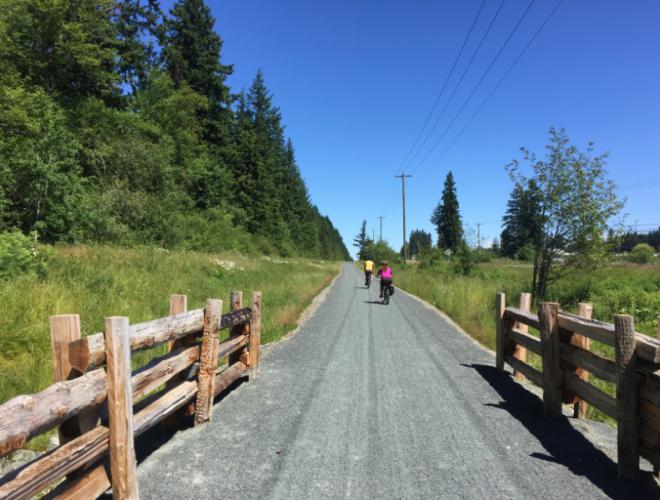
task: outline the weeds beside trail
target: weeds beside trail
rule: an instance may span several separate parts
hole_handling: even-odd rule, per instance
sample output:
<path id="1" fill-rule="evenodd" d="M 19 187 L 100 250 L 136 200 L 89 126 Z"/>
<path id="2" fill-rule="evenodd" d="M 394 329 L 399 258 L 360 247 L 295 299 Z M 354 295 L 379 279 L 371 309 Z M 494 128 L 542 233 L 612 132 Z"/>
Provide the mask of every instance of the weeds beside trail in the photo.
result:
<path id="1" fill-rule="evenodd" d="M 254 289 L 263 291 L 263 312 L 262 343 L 276 340 L 295 327 L 299 315 L 316 294 L 331 281 L 338 271 L 338 263 L 305 259 L 282 259 L 266 257 L 246 257 L 233 253 L 213 254 L 145 248 L 139 249 L 76 246 L 52 248 L 45 274 L 40 277 L 33 275 L 0 282 L 0 403 L 20 394 L 30 394 L 52 384 L 52 369 L 49 324 L 49 315 L 77 312 L 80 316 L 83 336 L 103 330 L 104 317 L 114 315 L 128 316 L 131 324 L 164 316 L 169 313 L 169 294 L 174 293 L 188 294 L 188 309 L 203 307 L 206 298 L 222 298 L 227 312 L 230 290 L 242 290 L 248 306 Z M 156 354 L 155 350 L 136 354 L 139 363 Z"/>
<path id="2" fill-rule="evenodd" d="M 491 350 L 495 350 L 495 296 L 497 292 L 506 292 L 508 305 L 517 307 L 520 293 L 530 291 L 532 266 L 512 261 L 493 261 L 477 265 L 470 276 L 463 276 L 456 273 L 450 264 L 421 268 L 413 264 L 404 269 L 395 269 L 395 281 L 397 286 L 429 302 L 447 314 L 469 334 Z M 632 314 L 635 318 L 636 331 L 655 336 L 660 308 L 660 266 L 620 264 L 590 272 L 574 273 L 553 284 L 548 292 L 548 300 L 559 302 L 563 310 L 575 311 L 578 302 L 589 302 L 593 304 L 593 318 L 611 322 L 614 314 L 621 313 Z M 593 384 L 610 394 L 614 394 L 614 385 L 592 377 Z M 612 358 L 613 348 L 594 342 L 591 349 Z M 590 417 L 598 420 L 611 421 L 607 416 L 590 407 Z M 540 368 L 540 358 L 529 352 L 529 362 Z"/>

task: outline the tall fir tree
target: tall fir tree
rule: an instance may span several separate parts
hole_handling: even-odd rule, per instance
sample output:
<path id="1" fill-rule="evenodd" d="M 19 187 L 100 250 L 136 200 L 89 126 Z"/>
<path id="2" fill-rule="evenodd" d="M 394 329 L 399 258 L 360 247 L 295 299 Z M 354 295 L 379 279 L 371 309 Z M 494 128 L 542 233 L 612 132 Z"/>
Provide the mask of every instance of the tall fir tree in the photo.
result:
<path id="1" fill-rule="evenodd" d="M 231 94 L 226 82 L 227 77 L 233 72 L 233 66 L 221 63 L 222 38 L 213 30 L 215 21 L 209 8 L 203 0 L 178 0 L 172 8 L 161 37 L 161 43 L 166 66 L 173 81 L 179 86 L 185 82 L 193 89 L 207 98 L 209 102 L 209 108 L 203 117 L 207 140 L 217 146 L 226 146 L 229 135 L 231 122 Z"/>
<path id="2" fill-rule="evenodd" d="M 162 15 L 158 0 L 115 0 L 113 19 L 117 34 L 118 70 L 121 77 L 122 83 L 131 87 L 133 93 L 147 85 L 149 75 L 158 66 L 155 43 L 161 27 L 158 23 Z"/>
<path id="3" fill-rule="evenodd" d="M 364 220 L 361 225 L 358 235 L 354 238 L 353 243 L 354 247 L 358 248 L 358 259 L 362 260 L 367 257 L 364 253 L 369 241 L 367 233 L 367 222 L 368 221 Z"/>
<path id="4" fill-rule="evenodd" d="M 459 211 L 459 204 L 453 174 L 450 170 L 446 177 L 441 200 L 432 214 L 431 221 L 436 227 L 438 238 L 438 247 L 451 250 L 454 254 L 458 251 L 463 240 L 463 233 L 462 224 Z"/>
<path id="5" fill-rule="evenodd" d="M 501 249 L 502 255 L 512 258 L 516 257 L 521 249 L 527 246 L 534 248 L 538 246 L 542 237 L 543 223 L 540 205 L 540 194 L 534 180 L 528 180 L 526 187 L 517 182 L 507 203 L 507 208 L 503 220 L 504 228 L 501 235 Z"/>

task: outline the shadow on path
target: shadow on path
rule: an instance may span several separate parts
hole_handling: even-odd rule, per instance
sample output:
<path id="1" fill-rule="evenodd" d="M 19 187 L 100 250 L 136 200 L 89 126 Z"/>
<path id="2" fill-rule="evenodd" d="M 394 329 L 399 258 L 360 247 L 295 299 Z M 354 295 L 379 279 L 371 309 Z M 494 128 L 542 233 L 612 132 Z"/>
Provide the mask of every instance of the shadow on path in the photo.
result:
<path id="1" fill-rule="evenodd" d="M 526 427 L 529 432 L 537 438 L 548 453 L 532 453 L 531 456 L 539 460 L 552 462 L 565 466 L 574 474 L 587 478 L 607 495 L 613 498 L 659 498 L 660 492 L 650 472 L 641 472 L 641 479 L 637 481 L 617 480 L 617 466 L 607 455 L 593 445 L 582 433 L 571 426 L 566 417 L 551 419 L 544 418 L 541 399 L 513 380 L 510 375 L 499 372 L 495 367 L 481 364 L 463 364 L 463 366 L 474 369 L 504 400 L 497 404 L 485 403 L 485 405 L 502 409 L 508 412 Z"/>

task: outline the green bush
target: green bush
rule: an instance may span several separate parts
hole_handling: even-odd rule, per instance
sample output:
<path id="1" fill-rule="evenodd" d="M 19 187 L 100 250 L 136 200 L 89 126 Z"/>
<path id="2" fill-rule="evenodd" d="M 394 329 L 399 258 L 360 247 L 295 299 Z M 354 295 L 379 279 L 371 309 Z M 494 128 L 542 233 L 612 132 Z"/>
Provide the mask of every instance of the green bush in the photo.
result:
<path id="1" fill-rule="evenodd" d="M 515 256 L 516 260 L 522 260 L 520 261 L 530 262 L 534 260 L 535 252 L 534 246 L 530 244 L 526 244 L 517 251 Z"/>
<path id="2" fill-rule="evenodd" d="M 496 256 L 495 252 L 491 249 L 479 248 L 472 251 L 472 257 L 475 263 L 482 263 L 489 262 L 495 258 Z"/>
<path id="3" fill-rule="evenodd" d="M 37 248 L 36 240 L 36 233 L 31 233 L 28 237 L 17 230 L 0 233 L 0 280 L 8 279 L 21 276 L 30 275 L 36 275 L 41 276 L 45 275 L 47 256 Z"/>
<path id="4" fill-rule="evenodd" d="M 645 243 L 639 243 L 632 249 L 628 256 L 628 260 L 632 262 L 639 263 L 649 263 L 653 258 L 655 254 L 655 250 L 649 244 Z"/>

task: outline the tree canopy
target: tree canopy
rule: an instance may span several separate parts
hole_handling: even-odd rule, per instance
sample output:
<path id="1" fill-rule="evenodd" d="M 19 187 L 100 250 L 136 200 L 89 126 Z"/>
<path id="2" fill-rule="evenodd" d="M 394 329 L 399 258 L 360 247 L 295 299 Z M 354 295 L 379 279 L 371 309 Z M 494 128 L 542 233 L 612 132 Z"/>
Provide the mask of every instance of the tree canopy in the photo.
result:
<path id="1" fill-rule="evenodd" d="M 286 135 L 282 116 L 260 70 L 249 89 L 233 93 L 226 82 L 234 67 L 222 61 L 222 39 L 215 29 L 215 21 L 204 0 L 177 0 L 169 13 L 162 12 L 156 0 L 91 0 L 83 2 L 28 0 L 19 2 L 0 0 L 0 232 L 16 228 L 28 234 L 34 231 L 43 242 L 103 242 L 121 244 L 151 244 L 190 249 L 251 251 L 340 259 L 350 258 L 336 228 L 312 203 L 296 159 L 293 141 Z"/>

